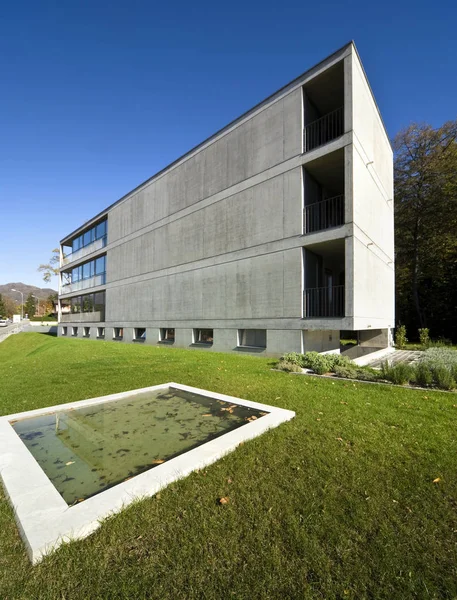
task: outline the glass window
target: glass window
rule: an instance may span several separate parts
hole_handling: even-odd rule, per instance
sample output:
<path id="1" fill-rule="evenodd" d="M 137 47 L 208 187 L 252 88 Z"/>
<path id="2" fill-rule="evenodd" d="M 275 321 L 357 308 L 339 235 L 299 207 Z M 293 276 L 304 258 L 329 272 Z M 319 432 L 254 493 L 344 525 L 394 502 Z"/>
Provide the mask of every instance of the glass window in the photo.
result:
<path id="1" fill-rule="evenodd" d="M 71 276 L 71 280 L 74 284 L 74 282 L 78 282 L 80 279 L 80 267 L 76 267 L 72 269 Z"/>
<path id="2" fill-rule="evenodd" d="M 78 327 L 72 327 L 72 336 L 77 336 L 78 334 Z"/>
<path id="3" fill-rule="evenodd" d="M 79 236 L 73 240 L 72 245 L 72 252 L 75 252 L 81 248 L 81 237 Z"/>
<path id="4" fill-rule="evenodd" d="M 194 343 L 208 344 L 212 344 L 213 342 L 213 330 L 211 329 L 195 329 L 194 332 Z"/>
<path id="5" fill-rule="evenodd" d="M 105 307 L 105 292 L 99 292 L 95 293 L 95 312 L 104 311 Z"/>
<path id="6" fill-rule="evenodd" d="M 100 338 L 104 338 L 105 332 L 105 328 L 103 327 L 98 327 L 97 330 L 97 337 Z"/>
<path id="7" fill-rule="evenodd" d="M 90 295 L 86 295 L 82 296 L 82 312 L 93 312 L 94 306 L 94 299 L 93 294 L 88 294 Z"/>
<path id="8" fill-rule="evenodd" d="M 113 338 L 116 339 L 122 339 L 123 337 L 123 328 L 115 327 L 113 330 Z"/>
<path id="9" fill-rule="evenodd" d="M 144 341 L 146 338 L 146 329 L 144 328 L 135 328 L 134 331 L 134 339 L 136 340 L 140 340 Z"/>
<path id="10" fill-rule="evenodd" d="M 96 231 L 95 238 L 98 239 L 99 239 L 106 235 L 106 221 L 102 221 L 104 222 L 98 224 L 95 229 Z"/>
<path id="11" fill-rule="evenodd" d="M 67 327 L 62 327 L 62 336 L 66 336 L 67 334 Z"/>
<path id="12" fill-rule="evenodd" d="M 175 340 L 175 329 L 173 328 L 161 328 L 160 331 L 160 341 L 169 342 L 174 342 Z"/>
<path id="13" fill-rule="evenodd" d="M 98 275 L 105 273 L 105 256 L 104 256 L 97 258 L 95 261 L 95 274 Z"/>
<path id="14" fill-rule="evenodd" d="M 90 337 L 90 327 L 83 327 L 83 337 Z"/>
<path id="15" fill-rule="evenodd" d="M 81 298 L 82 297 L 79 296 L 71 298 L 71 312 L 74 313 L 80 313 L 81 311 Z"/>
<path id="16" fill-rule="evenodd" d="M 82 277 L 83 279 L 87 279 L 93 277 L 93 273 L 94 267 L 93 261 L 88 262 L 82 265 L 83 269 L 82 270 Z"/>
<path id="17" fill-rule="evenodd" d="M 239 340 L 239 346 L 258 347 L 262 348 L 266 348 L 266 330 L 256 329 L 242 329 L 238 330 Z"/>
<path id="18" fill-rule="evenodd" d="M 83 234 L 83 245 L 84 247 L 87 246 L 94 241 L 95 232 L 94 229 L 90 229 Z"/>

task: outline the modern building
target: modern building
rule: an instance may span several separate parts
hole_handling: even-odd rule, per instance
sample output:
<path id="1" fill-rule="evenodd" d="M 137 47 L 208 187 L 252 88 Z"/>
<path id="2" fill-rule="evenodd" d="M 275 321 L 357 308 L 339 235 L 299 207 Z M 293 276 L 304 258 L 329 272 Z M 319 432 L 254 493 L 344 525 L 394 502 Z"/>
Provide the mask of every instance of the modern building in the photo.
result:
<path id="1" fill-rule="evenodd" d="M 204 348 L 222 351 L 253 351 L 276 356 L 286 351 L 338 350 L 341 330 L 357 331 L 361 345 L 377 348 L 389 346 L 394 316 L 393 154 L 381 116 L 355 47 L 352 42 L 319 63 L 66 236 L 61 242 L 59 335 L 130 342 Z"/>

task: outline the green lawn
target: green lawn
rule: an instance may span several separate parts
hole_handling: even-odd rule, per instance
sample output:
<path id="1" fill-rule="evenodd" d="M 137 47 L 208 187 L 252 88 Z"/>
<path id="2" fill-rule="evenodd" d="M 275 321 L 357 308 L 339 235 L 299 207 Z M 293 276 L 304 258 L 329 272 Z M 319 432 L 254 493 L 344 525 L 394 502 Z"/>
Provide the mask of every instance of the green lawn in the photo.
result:
<path id="1" fill-rule="evenodd" d="M 0 344 L 0 414 L 5 414 L 173 381 L 292 409 L 298 414 L 294 420 L 244 445 L 216 464 L 168 487 L 156 497 L 138 502 L 108 521 L 90 538 L 63 546 L 34 568 L 29 564 L 7 500 L 0 491 L 0 599 L 39 599 L 218 599 L 449 598 L 457 598 L 457 395 L 299 376 L 270 371 L 272 360 L 255 357 L 57 338 L 32 333 L 15 335 Z M 216 499 L 228 495 L 230 503 L 220 506 Z"/>

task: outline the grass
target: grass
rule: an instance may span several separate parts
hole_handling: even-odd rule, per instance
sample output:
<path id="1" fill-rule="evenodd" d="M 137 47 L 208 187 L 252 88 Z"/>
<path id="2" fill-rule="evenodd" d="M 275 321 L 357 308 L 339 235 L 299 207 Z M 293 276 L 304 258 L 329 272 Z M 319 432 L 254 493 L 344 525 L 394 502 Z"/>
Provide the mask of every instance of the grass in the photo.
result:
<path id="1" fill-rule="evenodd" d="M 270 371 L 273 361 L 257 357 L 56 338 L 35 333 L 13 335 L 0 345 L 0 413 L 6 414 L 170 381 L 174 381 L 296 410 L 296 419 L 244 445 L 212 466 L 168 487 L 154 498 L 139 501 L 108 521 L 88 539 L 66 544 L 34 568 L 29 564 L 7 500 L 0 494 L 0 599 L 163 599 L 386 598 L 455 598 L 457 594 L 457 514 L 456 445 L 457 408 L 455 395 L 307 377 Z M 216 503 L 219 497 L 228 495 L 230 502 L 222 507 Z"/>

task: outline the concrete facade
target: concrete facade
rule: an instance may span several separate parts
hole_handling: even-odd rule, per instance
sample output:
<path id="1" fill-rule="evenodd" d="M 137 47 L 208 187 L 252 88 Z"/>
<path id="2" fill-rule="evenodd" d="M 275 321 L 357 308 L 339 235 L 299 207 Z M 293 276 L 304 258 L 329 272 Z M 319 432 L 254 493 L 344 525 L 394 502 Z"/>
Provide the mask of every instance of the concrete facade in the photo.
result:
<path id="1" fill-rule="evenodd" d="M 224 351 L 250 351 L 273 355 L 289 351 L 339 349 L 339 330 L 387 330 L 394 326 L 393 187 L 392 151 L 379 113 L 354 45 L 348 44 L 124 197 L 62 240 L 60 307 L 74 299 L 73 313 L 60 316 L 59 336 L 77 326 L 76 337 L 83 337 L 84 326 L 90 327 L 90 339 L 97 339 L 97 328 L 104 328 L 104 340 L 113 339 L 112 328 L 123 328 L 123 342 L 134 340 L 134 328 L 146 329 L 144 344 L 159 344 L 161 328 L 174 329 L 174 346 Z M 68 248 L 76 238 L 106 219 L 107 236 L 69 254 Z M 73 269 L 81 265 L 90 275 L 87 262 L 106 255 L 106 272 L 76 280 Z M 255 339 L 266 339 L 266 345 L 241 348 L 240 330 L 263 330 Z M 212 330 L 212 344 L 194 344 L 197 329 Z M 74 297 L 104 291 L 104 308 L 97 307 L 97 296 L 83 297 L 80 308 Z"/>

